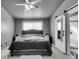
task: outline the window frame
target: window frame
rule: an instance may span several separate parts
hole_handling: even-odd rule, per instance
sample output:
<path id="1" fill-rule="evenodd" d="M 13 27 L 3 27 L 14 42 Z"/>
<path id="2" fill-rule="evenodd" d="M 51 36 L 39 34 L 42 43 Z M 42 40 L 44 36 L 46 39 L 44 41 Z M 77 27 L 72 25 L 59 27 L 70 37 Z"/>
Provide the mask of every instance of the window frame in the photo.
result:
<path id="1" fill-rule="evenodd" d="M 22 22 L 22 29 L 23 31 L 31 30 L 31 29 L 28 29 L 26 30 L 26 29 L 24 29 L 24 25 L 23 25 L 24 23 L 32 23 L 32 24 L 37 22 L 37 23 L 41 23 L 42 25 L 40 30 L 43 30 L 43 21 L 24 21 Z M 39 29 L 35 29 L 35 30 L 39 30 Z M 32 29 L 34 29 L 32 28 Z M 33 26 L 32 26 L 33 27 Z"/>

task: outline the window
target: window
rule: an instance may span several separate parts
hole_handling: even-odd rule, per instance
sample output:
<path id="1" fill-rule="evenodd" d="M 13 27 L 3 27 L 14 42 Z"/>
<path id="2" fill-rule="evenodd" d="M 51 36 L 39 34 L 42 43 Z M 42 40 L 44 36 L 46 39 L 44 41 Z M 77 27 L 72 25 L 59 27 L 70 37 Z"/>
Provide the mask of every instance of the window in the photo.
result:
<path id="1" fill-rule="evenodd" d="M 32 29 L 41 30 L 43 29 L 43 22 L 41 21 L 24 21 L 23 24 L 23 30 L 28 30 Z"/>

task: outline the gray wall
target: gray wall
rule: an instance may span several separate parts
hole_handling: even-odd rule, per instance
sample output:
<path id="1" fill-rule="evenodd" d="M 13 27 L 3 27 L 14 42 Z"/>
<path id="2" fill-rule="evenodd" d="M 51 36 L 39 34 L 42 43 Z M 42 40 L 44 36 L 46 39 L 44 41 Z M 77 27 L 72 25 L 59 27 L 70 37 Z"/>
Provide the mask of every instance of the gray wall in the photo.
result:
<path id="1" fill-rule="evenodd" d="M 2 6 L 1 9 L 1 45 L 2 45 L 1 49 L 3 49 L 11 44 L 12 38 L 14 34 L 14 20 L 12 18 Z"/>
<path id="2" fill-rule="evenodd" d="M 60 14 L 65 10 L 69 8 L 75 4 L 78 3 L 78 0 L 64 0 L 64 1 L 57 10 L 52 16 L 51 19 L 50 23 L 51 21 L 50 26 L 51 24 L 51 34 L 54 39 L 54 44 L 55 42 L 56 47 L 60 45 L 59 43 L 56 43 L 57 39 L 56 38 L 57 36 L 56 33 L 55 29 L 56 31 L 55 27 L 56 29 L 55 25 L 56 26 L 55 20 L 56 22 L 55 17 L 55 16 Z M 59 45 L 56 45 L 57 44 Z"/>
<path id="3" fill-rule="evenodd" d="M 49 33 L 50 35 L 50 18 L 45 18 L 41 19 L 37 18 L 39 19 L 22 19 L 16 18 L 15 21 L 15 25 L 16 29 L 15 30 L 15 34 L 17 34 L 21 35 L 22 33 L 22 22 L 25 21 L 37 21 L 42 20 L 43 22 L 43 26 L 44 34 Z"/>

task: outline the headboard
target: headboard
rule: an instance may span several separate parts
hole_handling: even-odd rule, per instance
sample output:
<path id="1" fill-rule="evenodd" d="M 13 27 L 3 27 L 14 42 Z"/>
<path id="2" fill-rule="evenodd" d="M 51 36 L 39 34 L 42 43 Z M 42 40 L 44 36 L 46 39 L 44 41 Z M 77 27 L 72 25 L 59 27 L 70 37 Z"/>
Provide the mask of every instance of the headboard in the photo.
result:
<path id="1" fill-rule="evenodd" d="M 31 29 L 33 30 L 22 31 L 22 35 L 27 34 L 43 34 L 43 30 L 37 30 Z"/>

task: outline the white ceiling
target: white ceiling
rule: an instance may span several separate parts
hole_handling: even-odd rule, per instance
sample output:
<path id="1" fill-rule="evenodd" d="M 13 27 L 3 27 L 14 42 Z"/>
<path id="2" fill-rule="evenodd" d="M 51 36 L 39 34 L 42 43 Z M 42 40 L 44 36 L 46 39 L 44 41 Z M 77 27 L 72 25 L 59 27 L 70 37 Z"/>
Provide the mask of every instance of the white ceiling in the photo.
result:
<path id="1" fill-rule="evenodd" d="M 17 6 L 14 4 L 20 3 L 24 3 L 24 0 L 2 0 L 1 3 L 4 8 L 13 16 L 19 18 L 43 18 L 51 16 L 53 14 L 63 1 L 64 0 L 41 0 L 43 1 L 34 5 L 39 7 L 38 8 L 30 9 L 32 10 L 27 12 L 26 13 L 25 8 L 24 6 Z"/>

